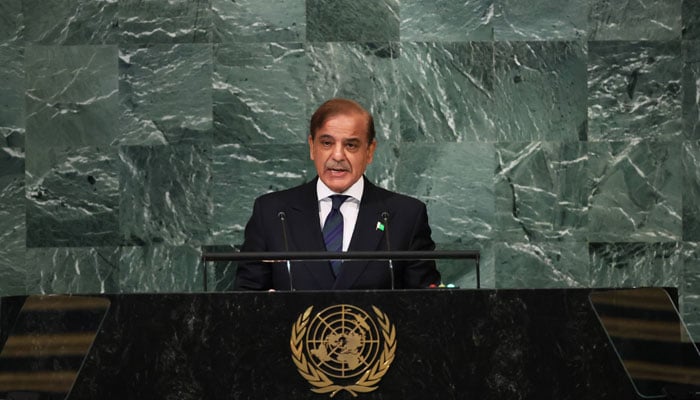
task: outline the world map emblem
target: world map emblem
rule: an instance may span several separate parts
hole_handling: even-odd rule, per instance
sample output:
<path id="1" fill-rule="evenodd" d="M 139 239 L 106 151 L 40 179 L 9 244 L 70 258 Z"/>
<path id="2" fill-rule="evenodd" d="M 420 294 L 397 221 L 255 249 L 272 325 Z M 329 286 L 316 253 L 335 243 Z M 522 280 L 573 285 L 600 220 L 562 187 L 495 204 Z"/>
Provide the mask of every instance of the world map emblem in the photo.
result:
<path id="1" fill-rule="evenodd" d="M 331 398 L 341 391 L 346 391 L 354 396 L 376 390 L 381 379 L 385 375 L 394 359 L 396 348 L 396 328 L 379 308 L 372 306 L 373 315 L 358 307 L 346 303 L 325 308 L 312 316 L 313 306 L 308 307 L 297 319 L 292 328 L 290 343 L 292 358 L 300 375 L 313 386 L 311 390 L 316 393 L 329 394 Z"/>

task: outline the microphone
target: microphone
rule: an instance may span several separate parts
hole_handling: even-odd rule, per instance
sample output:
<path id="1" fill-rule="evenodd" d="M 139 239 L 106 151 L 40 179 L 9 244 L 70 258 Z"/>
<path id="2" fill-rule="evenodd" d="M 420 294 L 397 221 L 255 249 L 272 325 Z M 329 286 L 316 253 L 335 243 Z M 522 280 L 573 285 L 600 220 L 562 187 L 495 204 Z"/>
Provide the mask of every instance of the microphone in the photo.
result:
<path id="1" fill-rule="evenodd" d="M 289 248 L 288 243 L 286 231 L 286 212 L 280 211 L 277 215 L 280 220 L 282 232 L 284 246 L 285 252 L 289 252 Z M 290 291 L 294 291 L 293 283 L 292 279 L 291 262 L 288 258 L 286 262 L 287 271 L 290 284 Z"/>
<path id="2" fill-rule="evenodd" d="M 389 217 L 389 212 L 385 211 L 381 213 L 381 218 L 383 222 L 385 227 L 386 239 L 386 245 L 387 251 L 391 251 L 390 240 L 390 230 L 388 221 Z M 395 290 L 394 271 L 393 261 L 390 257 L 388 261 L 389 263 L 389 267 L 391 283 L 391 290 Z"/>

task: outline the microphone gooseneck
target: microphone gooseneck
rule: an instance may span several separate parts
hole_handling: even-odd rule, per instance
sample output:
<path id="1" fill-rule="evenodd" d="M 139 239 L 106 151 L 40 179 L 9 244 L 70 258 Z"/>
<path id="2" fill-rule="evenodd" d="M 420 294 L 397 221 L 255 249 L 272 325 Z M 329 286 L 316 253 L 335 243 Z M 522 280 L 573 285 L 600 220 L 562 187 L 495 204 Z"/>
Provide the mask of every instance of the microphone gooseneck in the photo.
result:
<path id="1" fill-rule="evenodd" d="M 381 213 L 381 218 L 383 222 L 385 230 L 386 240 L 386 247 L 387 251 L 391 251 L 390 238 L 390 229 L 388 219 L 389 221 L 389 212 L 385 211 Z M 390 257 L 388 260 L 389 266 L 391 285 L 391 290 L 395 290 L 394 268 L 392 259 Z"/>
<path id="2" fill-rule="evenodd" d="M 285 252 L 289 252 L 288 241 L 286 231 L 286 212 L 280 211 L 276 216 L 280 219 L 283 239 L 284 247 Z M 291 261 L 287 258 L 286 263 L 287 271 L 290 284 L 290 291 L 294 291 L 293 281 L 292 280 Z"/>

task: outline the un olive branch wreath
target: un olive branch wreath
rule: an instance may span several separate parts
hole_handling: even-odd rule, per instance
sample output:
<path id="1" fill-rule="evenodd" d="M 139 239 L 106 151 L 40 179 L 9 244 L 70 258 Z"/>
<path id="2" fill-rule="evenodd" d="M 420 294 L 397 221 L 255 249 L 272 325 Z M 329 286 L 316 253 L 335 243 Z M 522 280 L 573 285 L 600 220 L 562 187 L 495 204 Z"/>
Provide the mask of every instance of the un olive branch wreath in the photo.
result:
<path id="1" fill-rule="evenodd" d="M 394 359 L 396 347 L 396 331 L 386 315 L 376 307 L 372 307 L 378 318 L 384 339 L 383 351 L 378 361 L 359 378 L 354 384 L 345 386 L 335 384 L 320 370 L 315 368 L 307 361 L 303 351 L 303 341 L 313 306 L 309 306 L 293 325 L 290 344 L 293 360 L 301 376 L 314 386 L 311 390 L 316 393 L 330 393 L 331 398 L 342 390 L 348 391 L 353 397 L 357 397 L 358 393 L 367 393 L 377 389 L 377 385 L 381 379 L 385 375 Z"/>

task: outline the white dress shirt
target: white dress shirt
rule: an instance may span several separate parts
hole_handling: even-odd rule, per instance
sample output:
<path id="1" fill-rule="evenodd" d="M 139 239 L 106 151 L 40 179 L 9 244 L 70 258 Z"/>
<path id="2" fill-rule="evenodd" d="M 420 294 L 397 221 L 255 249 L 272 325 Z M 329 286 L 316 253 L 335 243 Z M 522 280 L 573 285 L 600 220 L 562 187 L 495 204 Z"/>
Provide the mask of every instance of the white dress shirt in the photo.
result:
<path id="1" fill-rule="evenodd" d="M 332 208 L 332 204 L 331 195 L 339 194 L 351 196 L 340 206 L 340 211 L 343 216 L 343 239 L 342 250 L 347 252 L 353 234 L 359 212 L 359 208 L 364 188 L 364 178 L 362 177 L 343 193 L 335 193 L 324 184 L 320 178 L 317 180 L 317 197 L 319 200 L 319 218 L 322 230 L 326 219 Z"/>

